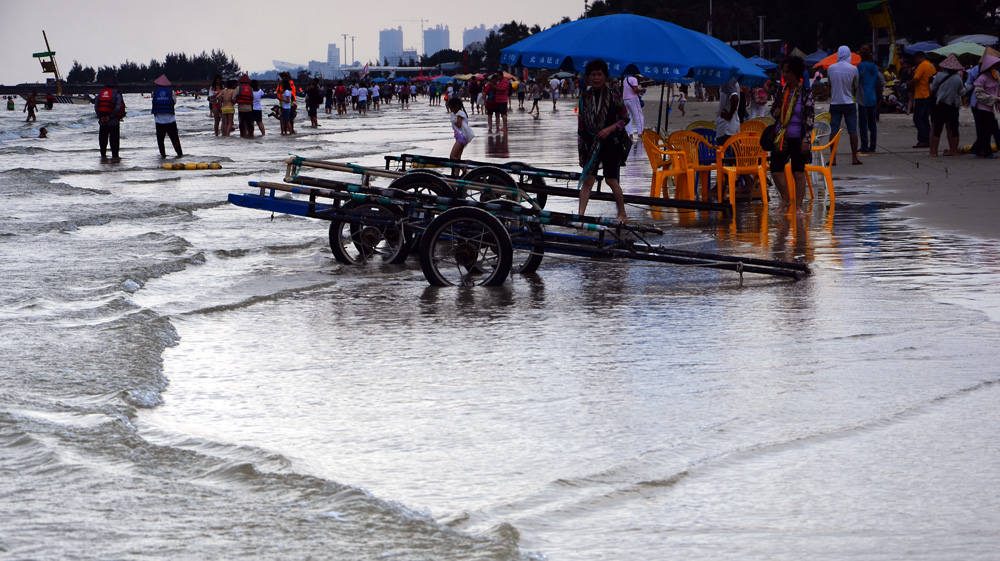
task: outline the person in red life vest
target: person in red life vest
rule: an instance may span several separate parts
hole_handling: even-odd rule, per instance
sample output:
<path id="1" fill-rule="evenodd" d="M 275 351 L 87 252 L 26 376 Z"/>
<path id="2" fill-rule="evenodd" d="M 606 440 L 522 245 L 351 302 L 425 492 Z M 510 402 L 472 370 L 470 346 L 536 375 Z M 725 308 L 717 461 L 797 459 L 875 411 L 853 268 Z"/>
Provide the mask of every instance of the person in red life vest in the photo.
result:
<path id="1" fill-rule="evenodd" d="M 165 75 L 162 75 L 153 82 L 158 87 L 153 91 L 151 112 L 154 118 L 157 143 L 161 157 L 166 159 L 165 142 L 165 137 L 169 135 L 172 145 L 177 157 L 183 156 L 175 117 L 175 109 L 176 97 L 171 88 L 171 84 Z"/>
<path id="2" fill-rule="evenodd" d="M 99 93 L 95 102 L 95 111 L 99 121 L 99 144 L 102 161 L 107 159 L 107 147 L 110 142 L 113 161 L 119 161 L 120 135 L 120 120 L 125 117 L 125 105 L 122 95 L 117 89 L 117 81 L 113 75 L 109 75 L 104 82 L 105 88 Z"/>
<path id="3" fill-rule="evenodd" d="M 254 98 L 249 76 L 245 73 L 238 80 L 238 84 L 236 96 L 236 101 L 239 121 L 240 137 L 247 138 L 253 137 L 253 130 L 254 126 L 253 115 L 253 106 Z"/>

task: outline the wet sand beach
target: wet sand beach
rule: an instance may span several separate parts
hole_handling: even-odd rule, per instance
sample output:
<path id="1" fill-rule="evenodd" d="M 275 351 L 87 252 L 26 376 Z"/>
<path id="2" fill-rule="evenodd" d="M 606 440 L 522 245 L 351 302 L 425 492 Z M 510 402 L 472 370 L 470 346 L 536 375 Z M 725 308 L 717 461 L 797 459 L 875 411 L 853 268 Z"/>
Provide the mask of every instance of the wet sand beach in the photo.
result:
<path id="1" fill-rule="evenodd" d="M 382 167 L 386 154 L 448 155 L 454 141 L 446 110 L 418 97 L 405 112 L 395 104 L 364 116 L 321 116 L 318 130 L 296 123 L 299 134 L 284 138 L 271 118 L 264 139 L 216 138 L 204 100 L 180 99 L 177 117 L 186 162 L 220 162 L 221 170 L 166 171 L 157 151 L 149 101 L 129 93 L 120 164 L 100 163 L 92 108 L 59 107 L 25 125 L 19 111 L 0 115 L 0 556 L 15 559 L 324 559 L 334 561 L 602 561 L 613 559 L 784 561 L 992 561 L 1000 547 L 1000 496 L 997 492 L 1000 379 L 1000 245 L 990 219 L 993 160 L 927 158 L 911 148 L 915 136 L 907 116 L 883 116 L 878 154 L 835 168 L 836 205 L 819 189 L 805 216 L 776 214 L 758 203 L 740 204 L 734 221 L 712 214 L 629 205 L 630 220 L 663 229 L 646 241 L 682 249 L 803 262 L 814 274 L 798 281 L 728 271 L 546 254 L 536 275 L 514 275 L 500 287 L 431 287 L 417 262 L 347 266 L 334 261 L 325 221 L 235 207 L 227 195 L 257 191 L 247 181 L 282 181 L 288 154 Z M 508 135 L 487 134 L 485 116 L 470 116 L 476 137 L 463 154 L 469 159 L 522 162 L 577 171 L 573 104 L 544 102 L 539 120 L 512 109 Z M 626 193 L 648 195 L 651 168 L 640 146 L 622 173 Z M 687 119 L 710 119 L 716 105 L 690 103 Z M 577 199 L 550 197 L 547 209 L 575 212 Z M 592 200 L 587 214 L 612 216 L 614 203 Z M 647 101 L 647 124 L 655 125 L 655 104 Z M 49 139 L 30 139 L 41 125 L 49 129 Z M 670 131 L 686 123 L 672 116 Z"/>

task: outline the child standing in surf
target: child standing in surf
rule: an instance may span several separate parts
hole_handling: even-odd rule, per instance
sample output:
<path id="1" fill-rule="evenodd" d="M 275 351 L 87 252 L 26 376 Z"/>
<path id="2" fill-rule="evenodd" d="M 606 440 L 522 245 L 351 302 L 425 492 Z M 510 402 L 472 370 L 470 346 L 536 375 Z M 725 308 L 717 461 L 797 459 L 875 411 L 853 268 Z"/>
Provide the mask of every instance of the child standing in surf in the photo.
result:
<path id="1" fill-rule="evenodd" d="M 462 102 L 459 96 L 453 96 L 447 102 L 447 106 L 451 114 L 451 122 L 456 141 L 451 151 L 450 158 L 457 160 L 461 159 L 465 146 L 474 138 L 474 134 L 469 123 L 469 119 Z M 457 172 L 458 168 L 453 168 L 453 172 Z"/>

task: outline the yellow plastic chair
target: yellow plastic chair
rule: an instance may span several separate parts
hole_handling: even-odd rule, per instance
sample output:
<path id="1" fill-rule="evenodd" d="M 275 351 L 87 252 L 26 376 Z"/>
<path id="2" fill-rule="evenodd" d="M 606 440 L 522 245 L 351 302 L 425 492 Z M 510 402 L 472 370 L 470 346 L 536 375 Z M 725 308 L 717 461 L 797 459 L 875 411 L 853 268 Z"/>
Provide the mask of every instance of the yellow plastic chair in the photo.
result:
<path id="1" fill-rule="evenodd" d="M 752 119 L 741 123 L 740 128 L 740 132 L 753 132 L 758 134 L 758 135 L 763 133 L 764 129 L 766 129 L 768 125 L 764 122 L 760 120 Z"/>
<path id="2" fill-rule="evenodd" d="M 708 121 L 701 120 L 699 121 L 695 121 L 689 124 L 685 129 L 689 131 L 700 128 L 715 130 L 717 130 L 716 122 Z"/>
<path id="3" fill-rule="evenodd" d="M 831 122 L 832 115 L 828 112 L 822 112 L 814 117 L 814 122 L 825 122 L 828 126 Z"/>
<path id="4" fill-rule="evenodd" d="M 675 185 L 675 198 L 689 200 L 694 200 L 694 172 L 688 168 L 685 154 L 681 151 L 667 149 L 667 144 L 660 135 L 651 129 L 647 129 L 642 135 L 643 144 L 651 165 L 653 174 L 650 192 L 650 197 L 666 197 L 667 193 L 666 185 L 669 178 L 673 176 Z"/>
<path id="5" fill-rule="evenodd" d="M 688 168 L 697 174 L 695 181 L 696 186 L 699 176 L 702 189 L 702 200 L 706 200 L 711 179 L 711 172 L 716 170 L 716 148 L 706 139 L 702 135 L 692 131 L 676 131 L 668 137 L 667 142 L 669 149 L 684 152 Z"/>
<path id="6" fill-rule="evenodd" d="M 821 175 L 825 181 L 828 196 L 831 203 L 835 203 L 835 196 L 832 175 L 832 156 L 836 151 L 840 138 L 840 132 L 838 131 L 829 142 L 823 145 L 813 145 L 811 149 L 815 158 L 815 153 L 819 153 L 821 162 L 823 162 L 823 154 L 829 149 L 831 156 L 830 161 L 820 165 L 808 164 L 805 165 L 806 177 L 810 192 L 810 197 L 815 199 L 813 188 L 812 173 L 814 172 Z M 785 165 L 784 173 L 786 180 L 790 186 L 794 186 L 794 181 L 791 169 L 791 163 Z"/>
<path id="7" fill-rule="evenodd" d="M 722 200 L 723 187 L 728 185 L 729 201 L 735 210 L 736 181 L 739 175 L 757 175 L 759 182 L 760 196 L 766 208 L 768 203 L 765 164 L 765 154 L 760 145 L 760 135 L 752 132 L 742 132 L 730 137 L 723 146 L 719 147 L 716 154 L 717 175 L 719 179 L 718 186 L 718 198 Z M 726 153 L 732 153 L 727 158 Z"/>
<path id="8" fill-rule="evenodd" d="M 775 123 L 776 122 L 774 118 L 770 116 L 764 115 L 766 116 L 756 117 L 749 120 L 756 121 L 761 121 L 765 123 L 765 125 L 770 125 Z"/>

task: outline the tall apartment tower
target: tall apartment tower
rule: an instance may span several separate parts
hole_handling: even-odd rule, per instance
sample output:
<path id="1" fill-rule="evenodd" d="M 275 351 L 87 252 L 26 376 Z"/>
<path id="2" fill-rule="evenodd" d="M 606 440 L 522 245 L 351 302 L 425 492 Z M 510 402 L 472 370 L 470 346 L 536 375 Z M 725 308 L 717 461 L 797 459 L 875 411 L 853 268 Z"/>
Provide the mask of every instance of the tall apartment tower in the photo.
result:
<path id="1" fill-rule="evenodd" d="M 395 29 L 385 29 L 380 31 L 379 36 L 379 64 L 384 64 L 387 60 L 389 66 L 398 66 L 402 57 L 403 49 L 403 31 L 401 25 Z"/>
<path id="2" fill-rule="evenodd" d="M 463 49 L 471 43 L 477 41 L 485 41 L 491 31 L 495 31 L 499 29 L 499 27 L 495 26 L 491 28 L 487 28 L 484 24 L 480 24 L 479 26 L 471 28 L 466 28 L 463 32 L 462 47 Z"/>
<path id="3" fill-rule="evenodd" d="M 441 50 L 450 49 L 450 34 L 448 26 L 442 27 L 439 23 L 435 28 L 429 28 L 424 30 L 424 48 L 426 56 L 432 56 Z"/>
<path id="4" fill-rule="evenodd" d="M 335 44 L 328 44 L 328 50 L 327 65 L 331 70 L 335 71 L 340 68 L 340 48 Z"/>

